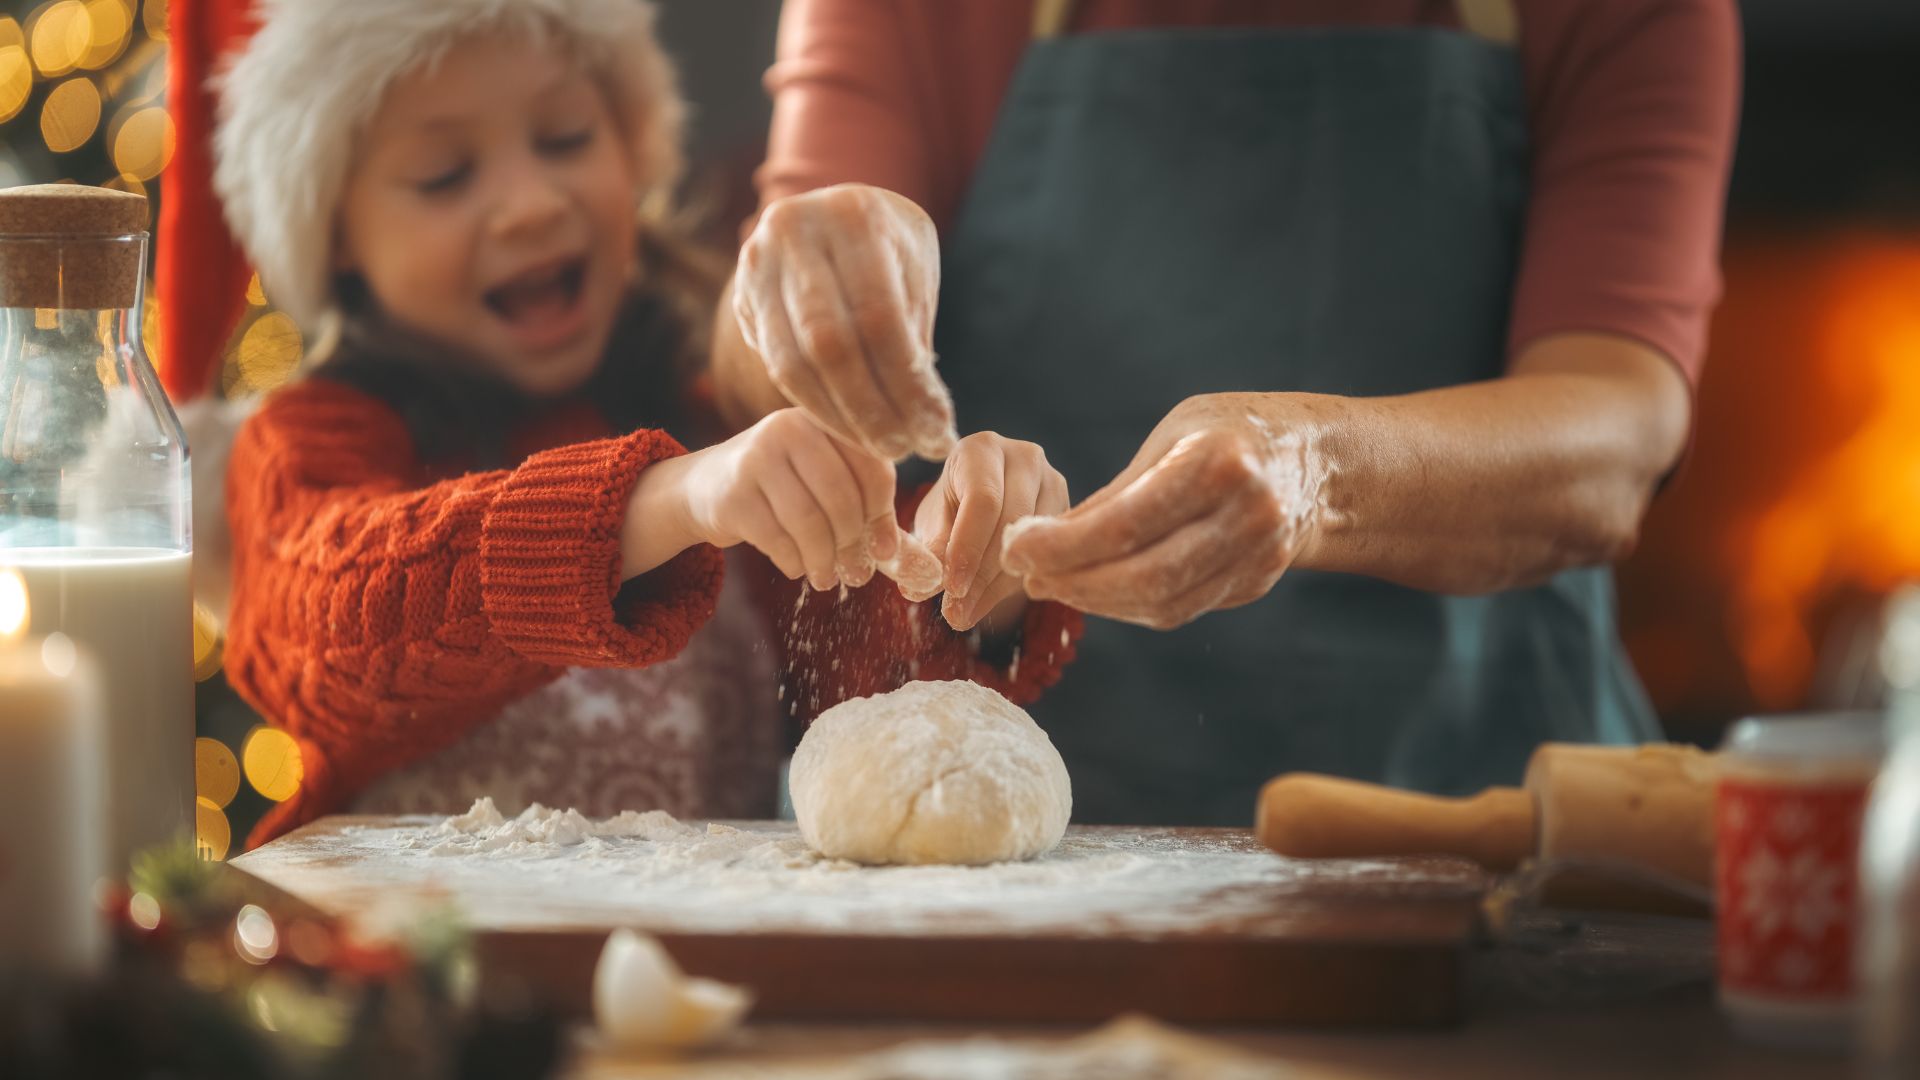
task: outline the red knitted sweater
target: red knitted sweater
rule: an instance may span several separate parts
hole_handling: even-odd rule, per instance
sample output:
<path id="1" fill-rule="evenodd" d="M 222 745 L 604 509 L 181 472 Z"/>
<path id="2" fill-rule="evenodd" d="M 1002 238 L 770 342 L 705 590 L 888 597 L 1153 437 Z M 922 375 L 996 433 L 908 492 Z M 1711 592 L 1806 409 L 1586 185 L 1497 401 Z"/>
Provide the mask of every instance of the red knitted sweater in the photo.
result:
<path id="1" fill-rule="evenodd" d="M 226 669 L 231 684 L 266 717 L 296 737 L 305 775 L 297 796 L 270 811 L 248 840 L 251 847 L 339 807 L 374 779 L 450 744 L 505 705 L 575 666 L 642 666 L 673 658 L 713 613 L 723 574 L 719 551 L 700 545 L 621 588 L 619 534 L 628 496 L 642 468 L 685 450 L 662 430 L 611 436 L 602 416 L 583 402 L 551 410 L 512 434 L 511 469 L 454 475 L 421 461 L 401 417 L 378 397 L 315 378 L 278 392 L 244 427 L 234 448 L 227 483 L 227 509 L 234 542 L 234 591 Z M 952 632 L 930 604 L 911 605 L 883 577 L 841 599 L 781 579 L 769 566 L 755 591 L 779 626 L 790 710 L 802 720 L 846 698 L 890 690 L 911 679 L 975 678 L 1024 704 L 1057 679 L 1083 626 L 1079 614 L 1049 602 L 1030 606 L 1022 641 L 1003 668 L 980 659 L 977 638 Z"/>

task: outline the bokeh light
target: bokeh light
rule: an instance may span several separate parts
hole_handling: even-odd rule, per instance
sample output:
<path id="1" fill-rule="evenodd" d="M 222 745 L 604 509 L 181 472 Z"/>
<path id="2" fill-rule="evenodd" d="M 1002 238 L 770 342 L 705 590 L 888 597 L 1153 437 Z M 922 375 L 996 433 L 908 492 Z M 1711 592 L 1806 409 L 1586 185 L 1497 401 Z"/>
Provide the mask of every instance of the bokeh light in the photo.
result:
<path id="1" fill-rule="evenodd" d="M 243 907 L 235 917 L 234 928 L 235 946 L 240 955 L 250 963 L 263 964 L 273 959 L 279 948 L 278 930 L 272 917 L 261 907 L 250 904 Z"/>
<path id="2" fill-rule="evenodd" d="M 67 80 L 54 87 L 43 105 L 41 119 L 42 136 L 50 150 L 63 153 L 78 149 L 91 139 L 99 123 L 101 112 L 101 100 L 98 90 L 90 79 L 80 77 Z"/>
<path id="3" fill-rule="evenodd" d="M 78 66 L 92 70 L 104 68 L 122 56 L 132 39 L 133 13 L 131 0 L 85 0 L 84 17 L 74 24 L 84 28 L 86 42 L 78 58 Z"/>
<path id="4" fill-rule="evenodd" d="M 262 315 L 249 326 L 240 340 L 237 351 L 238 380 L 233 390 L 241 393 L 269 391 L 283 384 L 293 373 L 302 355 L 303 341 L 297 326 L 289 316 L 276 310 Z"/>
<path id="5" fill-rule="evenodd" d="M 23 109 L 31 94 L 34 74 L 31 61 L 25 46 L 24 35 L 17 22 L 11 18 L 0 18 L 0 125 L 10 121 Z"/>
<path id="6" fill-rule="evenodd" d="M 148 36 L 155 41 L 165 43 L 168 39 L 168 0 L 145 0 L 142 12 L 143 26 Z"/>
<path id="7" fill-rule="evenodd" d="M 156 898 L 145 892 L 137 892 L 128 901 L 128 918 L 140 929 L 152 931 L 160 925 L 162 910 Z"/>
<path id="8" fill-rule="evenodd" d="M 223 810 L 204 797 L 196 797 L 196 847 L 203 861 L 223 861 L 231 847 L 231 827 Z"/>
<path id="9" fill-rule="evenodd" d="M 27 30 L 33 63 L 43 78 L 56 78 L 71 72 L 77 67 L 89 44 L 90 22 L 85 4 L 78 0 L 60 0 L 30 16 Z"/>
<path id="10" fill-rule="evenodd" d="M 254 728 L 246 738 L 242 752 L 243 770 L 250 784 L 263 796 L 275 802 L 282 802 L 296 794 L 303 778 L 303 767 L 298 746 L 286 731 L 261 725 Z"/>
<path id="11" fill-rule="evenodd" d="M 196 796 L 223 811 L 237 794 L 241 778 L 239 763 L 229 747 L 217 739 L 206 737 L 196 738 L 195 753 Z"/>
<path id="12" fill-rule="evenodd" d="M 67 634 L 57 631 L 46 636 L 42 642 L 41 651 L 42 666 L 56 678 L 66 678 L 73 673 L 78 663 L 79 652 L 76 644 Z"/>
<path id="13" fill-rule="evenodd" d="M 119 123 L 112 139 L 112 158 L 123 177 L 146 181 L 156 178 L 171 159 L 175 146 L 174 124 L 166 110 L 157 106 L 147 106 L 132 113 Z"/>
<path id="14" fill-rule="evenodd" d="M 218 618 L 200 604 L 195 603 L 193 607 L 194 657 L 194 678 L 196 682 L 204 682 L 219 672 L 224 658 L 224 634 Z"/>
<path id="15" fill-rule="evenodd" d="M 15 570 L 0 571 L 0 642 L 22 634 L 28 629 L 29 603 L 23 577 Z"/>
<path id="16" fill-rule="evenodd" d="M 100 186 L 108 189 L 122 191 L 143 196 L 148 196 L 147 185 L 140 180 L 123 174 L 104 181 Z"/>

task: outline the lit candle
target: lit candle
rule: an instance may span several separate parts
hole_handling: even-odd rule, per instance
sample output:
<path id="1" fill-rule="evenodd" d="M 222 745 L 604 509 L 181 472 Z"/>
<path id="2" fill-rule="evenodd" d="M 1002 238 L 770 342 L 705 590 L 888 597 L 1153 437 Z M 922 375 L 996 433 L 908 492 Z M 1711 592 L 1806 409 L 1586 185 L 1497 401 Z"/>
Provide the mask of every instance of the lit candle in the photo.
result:
<path id="1" fill-rule="evenodd" d="M 104 770 L 97 668 L 66 635 L 28 636 L 28 600 L 24 582 L 17 572 L 0 567 L 0 971 L 27 970 L 58 976 L 82 976 L 99 968 L 105 954 L 106 931 L 94 900 L 94 888 L 105 867 Z"/>

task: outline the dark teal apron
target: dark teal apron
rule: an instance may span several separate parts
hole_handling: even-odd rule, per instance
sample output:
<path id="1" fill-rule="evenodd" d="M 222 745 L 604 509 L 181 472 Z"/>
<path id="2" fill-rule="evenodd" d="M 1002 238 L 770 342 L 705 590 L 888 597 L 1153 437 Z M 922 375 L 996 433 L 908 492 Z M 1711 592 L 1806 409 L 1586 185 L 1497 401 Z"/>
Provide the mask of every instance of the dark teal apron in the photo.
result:
<path id="1" fill-rule="evenodd" d="M 936 343 L 964 430 L 988 429 L 1041 443 L 1082 499 L 1119 473 L 1157 422 L 1186 396 L 1221 391 L 1300 391 L 1363 396 L 1401 394 L 1499 376 L 1527 188 L 1527 130 L 1519 64 L 1513 50 L 1458 31 L 1406 29 L 1098 33 L 1035 42 L 1022 62 L 956 224 L 946 238 Z M 1658 726 L 1618 642 L 1608 569 L 1569 571 L 1541 587 L 1473 597 L 1439 596 L 1356 576 L 1293 570 L 1264 600 L 1164 633 L 1093 618 L 1078 660 L 1034 711 L 1068 761 L 1079 822 L 1247 824 L 1260 784 L 1281 771 L 1314 770 L 1451 794 L 1519 780 L 1531 749 L 1543 740 L 1630 742 L 1658 738 Z"/>

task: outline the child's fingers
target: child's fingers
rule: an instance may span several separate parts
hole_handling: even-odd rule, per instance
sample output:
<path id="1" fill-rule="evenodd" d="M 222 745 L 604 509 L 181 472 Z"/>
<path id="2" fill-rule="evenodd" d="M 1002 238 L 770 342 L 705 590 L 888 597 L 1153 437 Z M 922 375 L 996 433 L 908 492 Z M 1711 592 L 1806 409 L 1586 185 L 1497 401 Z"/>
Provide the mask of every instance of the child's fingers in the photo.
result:
<path id="1" fill-rule="evenodd" d="M 954 629 L 963 632 L 971 629 L 1007 599 L 1023 591 L 1023 583 L 1017 575 L 1002 572 L 995 575 L 991 581 L 977 581 L 969 597 L 955 602 L 950 595 L 943 604 L 943 615 Z"/>
<path id="2" fill-rule="evenodd" d="M 913 532 L 937 558 L 944 562 L 952 528 L 955 503 L 945 477 L 922 499 L 915 513 Z"/>
<path id="3" fill-rule="evenodd" d="M 873 556 L 870 552 L 865 503 L 861 486 L 847 462 L 833 444 L 833 438 L 816 428 L 811 428 L 805 437 L 795 440 L 789 451 L 793 468 L 828 518 L 835 548 L 835 567 L 837 575 L 847 579 L 849 584 L 863 584 L 871 575 Z"/>
<path id="4" fill-rule="evenodd" d="M 1053 516 L 1066 512 L 1071 506 L 1070 491 L 1064 475 L 1049 467 L 1042 479 L 1039 493 L 1034 508 L 1034 513 L 1043 516 Z"/>
<path id="5" fill-rule="evenodd" d="M 1002 538 L 1006 524 L 1034 514 L 1047 470 L 1043 456 L 1028 444 L 1012 444 L 1002 449 L 1006 459 L 1003 493 L 999 517 L 980 552 L 972 584 L 963 596 L 955 598 L 951 592 L 945 607 L 949 620 L 958 630 L 968 628 L 992 611 L 994 606 L 1023 585 L 1018 576 L 1004 572 L 1000 557 Z"/>
<path id="6" fill-rule="evenodd" d="M 1005 463 L 1001 448 L 991 439 L 970 439 L 965 449 L 949 459 L 947 485 L 958 501 L 953 524 L 942 558 L 946 566 L 946 592 L 956 597 L 965 598 L 981 565 L 986 547 L 1002 520 L 1005 490 Z"/>
<path id="7" fill-rule="evenodd" d="M 805 574 L 805 566 L 799 551 L 780 525 L 771 505 L 762 493 L 755 491 L 743 500 L 742 518 L 735 532 L 744 541 L 763 553 L 788 580 L 797 580 Z"/>
<path id="8" fill-rule="evenodd" d="M 828 441 L 844 462 L 859 486 L 866 524 L 868 548 L 877 559 L 891 558 L 898 548 L 898 526 L 895 507 L 896 475 L 892 463 L 877 457 L 840 438 L 832 437 Z"/>
<path id="9" fill-rule="evenodd" d="M 782 456 L 765 464 L 759 480 L 760 489 L 765 495 L 781 528 L 795 545 L 810 582 L 815 589 L 823 590 L 831 588 L 839 581 L 834 567 L 837 551 L 831 522 L 810 488 L 801 478 L 790 461 Z"/>

